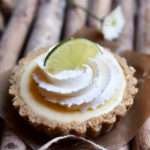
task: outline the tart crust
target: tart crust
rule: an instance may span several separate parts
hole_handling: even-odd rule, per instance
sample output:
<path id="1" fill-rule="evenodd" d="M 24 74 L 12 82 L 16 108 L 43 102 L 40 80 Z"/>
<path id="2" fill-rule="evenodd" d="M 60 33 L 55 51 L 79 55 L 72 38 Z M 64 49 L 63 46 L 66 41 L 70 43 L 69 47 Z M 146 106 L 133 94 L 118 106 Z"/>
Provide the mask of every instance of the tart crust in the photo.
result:
<path id="1" fill-rule="evenodd" d="M 123 69 L 125 74 L 127 85 L 126 83 L 126 88 L 124 93 L 123 100 L 111 111 L 98 117 L 94 117 L 85 121 L 81 122 L 79 122 L 73 121 L 68 123 L 64 123 L 56 121 L 51 121 L 37 114 L 31 110 L 25 102 L 20 93 L 20 81 L 26 67 L 30 62 L 32 60 L 47 50 L 47 48 L 45 48 L 38 50 L 39 51 L 29 53 L 26 58 L 21 59 L 18 65 L 13 69 L 13 73 L 10 78 L 10 81 L 11 85 L 9 90 L 9 94 L 13 96 L 12 102 L 14 106 L 18 111 L 20 115 L 38 130 L 42 132 L 44 132 L 51 137 L 69 134 L 74 134 L 80 136 L 88 137 L 92 138 L 96 137 L 100 134 L 103 134 L 111 130 L 114 125 L 123 117 L 131 106 L 132 106 L 134 97 L 138 90 L 135 86 L 137 82 L 136 78 L 132 76 L 134 75 L 135 70 L 133 67 L 129 67 L 125 59 L 114 53 L 113 54 Z"/>

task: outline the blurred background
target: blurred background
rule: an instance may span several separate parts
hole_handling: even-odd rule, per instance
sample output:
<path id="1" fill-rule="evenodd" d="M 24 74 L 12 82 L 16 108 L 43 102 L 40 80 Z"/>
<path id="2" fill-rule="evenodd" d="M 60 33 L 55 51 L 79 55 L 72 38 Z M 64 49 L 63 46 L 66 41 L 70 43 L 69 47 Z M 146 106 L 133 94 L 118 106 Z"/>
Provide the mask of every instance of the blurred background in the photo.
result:
<path id="1" fill-rule="evenodd" d="M 58 43 L 58 42 L 70 37 L 86 35 L 84 34 L 92 34 L 96 35 L 96 41 L 99 42 L 102 38 L 104 43 L 107 41 L 113 47 L 111 48 L 117 52 L 121 52 L 125 50 L 131 50 L 135 51 L 150 54 L 150 0 L 0 0 L 0 74 L 4 73 L 13 67 L 17 63 L 20 58 L 24 57 L 27 53 L 38 49 L 47 45 L 52 45 Z M 121 6 L 125 21 L 123 29 L 119 35 L 119 37 L 113 40 L 108 41 L 102 37 L 102 25 L 103 19 L 115 9 L 119 5 Z M 148 130 L 150 126 L 150 119 L 148 119 L 140 130 L 135 138 L 128 144 L 119 149 L 122 150 L 127 150 L 131 149 L 138 150 L 148 150 L 150 147 L 150 131 Z M 9 126 L 4 126 L 6 127 L 0 130 L 4 133 L 1 137 L 1 149 L 7 150 L 11 149 L 18 150 L 22 150 L 29 149 L 23 141 L 14 133 L 9 129 Z M 148 132 L 145 132 L 145 127 Z"/>

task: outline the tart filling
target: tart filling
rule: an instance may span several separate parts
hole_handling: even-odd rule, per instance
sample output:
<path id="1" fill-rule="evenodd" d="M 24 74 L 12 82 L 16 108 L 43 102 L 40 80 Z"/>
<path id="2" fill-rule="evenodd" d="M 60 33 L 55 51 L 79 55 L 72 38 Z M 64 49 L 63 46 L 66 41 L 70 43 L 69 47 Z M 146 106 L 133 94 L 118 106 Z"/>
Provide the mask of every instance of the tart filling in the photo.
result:
<path id="1" fill-rule="evenodd" d="M 125 82 L 125 78 L 122 68 L 112 54 L 108 52 L 99 46 L 103 54 L 99 53 L 95 58 L 89 58 L 86 63 L 82 65 L 82 68 L 77 68 L 74 70 L 66 70 L 54 73 L 49 72 L 44 65 L 44 59 L 38 59 L 37 63 L 39 67 L 36 72 L 33 73 L 33 77 L 35 81 L 38 85 L 39 92 L 47 101 L 61 105 L 70 110 L 76 110 L 85 111 L 89 109 L 96 109 L 99 105 L 103 105 L 107 101 L 113 98 L 114 100 L 114 95 L 116 95 L 116 100 L 120 101 L 123 99 L 123 95 L 125 88 L 125 83 L 124 84 L 121 82 Z M 119 95 L 115 93 L 121 94 Z M 120 92 L 117 91 L 122 91 Z"/>

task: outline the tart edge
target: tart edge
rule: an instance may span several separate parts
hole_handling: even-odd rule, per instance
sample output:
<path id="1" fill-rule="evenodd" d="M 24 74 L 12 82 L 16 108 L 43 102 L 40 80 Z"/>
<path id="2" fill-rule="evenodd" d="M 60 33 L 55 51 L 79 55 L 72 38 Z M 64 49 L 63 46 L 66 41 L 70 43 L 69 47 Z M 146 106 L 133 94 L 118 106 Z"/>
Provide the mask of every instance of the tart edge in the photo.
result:
<path id="1" fill-rule="evenodd" d="M 52 137 L 69 134 L 74 134 L 80 136 L 93 138 L 98 136 L 99 134 L 103 134 L 111 130 L 114 125 L 122 118 L 123 118 L 130 107 L 132 106 L 134 97 L 138 90 L 135 86 L 136 86 L 137 80 L 133 75 L 135 71 L 134 67 L 129 67 L 125 59 L 121 57 L 117 54 L 110 51 L 109 49 L 105 48 L 107 50 L 111 52 L 117 60 L 123 69 L 124 71 L 127 83 L 123 99 L 120 104 L 116 106 L 113 110 L 108 113 L 102 115 L 98 117 L 94 117 L 85 121 L 81 122 L 71 121 L 73 122 L 65 123 L 59 123 L 61 122 L 47 120 L 46 118 L 36 114 L 30 109 L 24 101 L 20 94 L 20 92 L 19 88 L 20 88 L 19 84 L 25 68 L 30 62 L 31 60 L 41 54 L 47 50 L 47 48 L 44 48 L 34 52 L 30 52 L 27 56 L 27 57 L 20 60 L 18 65 L 13 68 L 12 74 L 10 78 L 10 83 L 9 94 L 13 96 L 12 102 L 14 107 L 16 108 L 19 113 L 20 117 L 21 116 L 37 129 L 37 130 L 41 132 L 45 131 L 44 132 L 51 137 Z"/>

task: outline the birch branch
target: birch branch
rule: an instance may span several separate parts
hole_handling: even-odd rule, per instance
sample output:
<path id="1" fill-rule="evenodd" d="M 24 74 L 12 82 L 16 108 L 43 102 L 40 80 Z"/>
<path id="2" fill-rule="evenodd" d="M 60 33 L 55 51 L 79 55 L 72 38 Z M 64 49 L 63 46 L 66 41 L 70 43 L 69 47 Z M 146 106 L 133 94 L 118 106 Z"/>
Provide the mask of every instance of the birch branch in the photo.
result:
<path id="1" fill-rule="evenodd" d="M 7 128 L 4 132 L 3 139 L 2 138 L 0 149 L 3 150 L 10 150 L 8 149 L 13 150 L 27 150 L 27 148 L 21 139 L 10 130 L 8 129 Z"/>
<path id="2" fill-rule="evenodd" d="M 133 141 L 133 150 L 148 150 L 150 147 L 150 133 L 149 135 L 150 127 L 150 116 L 145 122 L 138 132 L 136 136 Z"/>
<path id="3" fill-rule="evenodd" d="M 137 19 L 139 20 L 137 20 L 137 24 L 136 33 L 137 31 L 136 40 L 136 50 L 140 52 L 144 52 L 150 54 L 150 0 L 138 0 L 139 4 Z"/>
<path id="4" fill-rule="evenodd" d="M 14 11 L 12 16 L 6 29 L 1 39 L 0 44 L 0 73 L 4 72 L 8 70 L 13 67 L 13 66 L 16 62 L 17 59 L 20 52 L 26 36 L 35 12 L 37 0 L 19 0 L 17 4 Z"/>
<path id="5" fill-rule="evenodd" d="M 93 13 L 101 19 L 107 15 L 108 15 L 109 11 L 110 13 L 111 8 L 112 0 L 93 0 L 91 1 L 89 0 L 90 7 L 89 8 Z M 94 27 L 100 29 L 101 27 L 101 23 L 93 18 L 94 17 L 89 16 L 88 19 L 89 26 Z"/>
<path id="6" fill-rule="evenodd" d="M 129 49 L 127 50 L 132 50 L 133 48 L 133 44 L 134 28 L 134 10 L 135 12 L 134 7 L 134 1 L 132 0 L 123 0 L 125 1 L 121 1 L 121 3 L 120 3 L 122 8 L 125 19 L 125 25 L 123 30 L 121 34 L 120 33 L 120 37 L 117 40 L 117 41 L 119 44 L 121 49 L 124 50 Z M 119 0 L 118 0 L 118 4 L 119 2 Z"/>
<path id="7" fill-rule="evenodd" d="M 138 14 L 137 19 L 138 19 L 136 31 L 137 31 L 136 40 L 136 49 L 137 51 L 150 54 L 150 0 L 138 0 L 138 6 L 139 6 L 138 10 Z M 145 122 L 138 132 L 133 141 L 133 150 L 146 150 L 150 149 L 150 116 Z"/>
<path id="8" fill-rule="evenodd" d="M 117 0 L 116 3 L 118 5 L 120 4 L 122 8 L 124 17 L 125 17 L 125 25 L 123 30 L 119 37 L 116 41 L 120 46 L 120 47 L 117 52 L 119 52 L 129 49 L 127 50 L 132 50 L 133 48 L 133 44 L 134 28 L 134 5 L 133 0 L 125 0 L 120 3 L 119 2 L 121 1 Z M 129 146 L 130 145 L 126 144 L 119 149 L 120 150 L 129 150 Z"/>
<path id="9" fill-rule="evenodd" d="M 69 7 L 68 5 L 66 16 L 66 22 L 64 32 L 64 38 L 68 38 L 69 37 L 80 29 L 84 26 L 85 26 L 86 22 L 86 12 L 85 12 L 79 8 L 75 7 Z M 88 6 L 88 0 L 71 0 L 75 3 L 85 8 L 89 7 Z"/>
<path id="10" fill-rule="evenodd" d="M 0 9 L 2 13 L 6 20 L 8 17 L 9 17 L 12 9 L 11 4 L 9 0 L 0 0 Z"/>
<path id="11" fill-rule="evenodd" d="M 130 145 L 126 144 L 125 145 L 118 149 L 119 150 L 129 150 L 129 146 Z"/>
<path id="12" fill-rule="evenodd" d="M 52 44 L 56 44 L 59 41 L 61 32 L 61 28 L 62 28 L 65 5 L 65 1 L 63 0 L 49 0 L 51 1 L 46 0 L 42 0 L 39 6 L 39 10 L 38 10 L 35 22 L 34 27 L 29 40 L 25 54 L 29 52 L 30 51 L 35 50 L 41 47 Z"/>
<path id="13" fill-rule="evenodd" d="M 34 15 L 35 10 L 36 8 L 37 0 L 30 0 L 22 1 L 23 0 L 19 1 L 18 2 L 14 10 L 13 14 L 7 27 L 6 30 L 3 35 L 0 44 L 0 73 L 2 73 L 10 69 L 14 66 L 16 62 L 21 49 L 23 44 L 29 28 Z M 26 148 L 25 144 L 12 132 L 11 131 L 6 129 L 2 138 L 1 149 L 3 150 L 12 149 L 20 149 L 25 150 Z"/>

